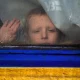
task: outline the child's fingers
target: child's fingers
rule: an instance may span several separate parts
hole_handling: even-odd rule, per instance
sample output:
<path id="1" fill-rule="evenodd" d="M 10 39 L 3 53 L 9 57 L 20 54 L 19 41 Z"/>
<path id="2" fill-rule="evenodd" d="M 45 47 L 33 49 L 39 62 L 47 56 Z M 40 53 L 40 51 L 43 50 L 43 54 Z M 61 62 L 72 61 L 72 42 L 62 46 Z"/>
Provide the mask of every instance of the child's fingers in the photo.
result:
<path id="1" fill-rule="evenodd" d="M 12 30 L 17 27 L 16 24 L 20 23 L 20 20 L 16 20 L 12 26 L 10 27 Z"/>
<path id="2" fill-rule="evenodd" d="M 11 27 L 12 33 L 16 33 L 16 30 L 17 32 L 19 25 L 20 27 L 20 21 L 17 22 Z"/>
<path id="3" fill-rule="evenodd" d="M 11 28 L 14 23 L 15 23 L 17 19 L 13 19 L 7 26 L 9 28 Z"/>

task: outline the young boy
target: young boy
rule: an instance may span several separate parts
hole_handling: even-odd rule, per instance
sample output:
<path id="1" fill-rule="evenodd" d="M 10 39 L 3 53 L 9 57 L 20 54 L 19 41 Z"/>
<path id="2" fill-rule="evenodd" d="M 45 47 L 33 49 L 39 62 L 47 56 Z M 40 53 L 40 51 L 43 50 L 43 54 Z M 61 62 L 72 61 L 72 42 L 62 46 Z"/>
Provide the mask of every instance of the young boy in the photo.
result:
<path id="1" fill-rule="evenodd" d="M 27 21 L 26 25 L 27 35 L 28 39 L 26 40 L 29 40 L 28 43 L 33 44 L 37 45 L 36 44 L 40 45 L 38 44 L 48 45 L 46 44 L 50 45 L 59 44 L 62 40 L 63 42 L 63 40 L 65 36 L 61 31 L 57 29 L 53 23 L 51 21 L 42 7 L 37 7 L 39 8 L 36 8 L 30 11 L 27 16 L 26 19 L 26 23 Z"/>

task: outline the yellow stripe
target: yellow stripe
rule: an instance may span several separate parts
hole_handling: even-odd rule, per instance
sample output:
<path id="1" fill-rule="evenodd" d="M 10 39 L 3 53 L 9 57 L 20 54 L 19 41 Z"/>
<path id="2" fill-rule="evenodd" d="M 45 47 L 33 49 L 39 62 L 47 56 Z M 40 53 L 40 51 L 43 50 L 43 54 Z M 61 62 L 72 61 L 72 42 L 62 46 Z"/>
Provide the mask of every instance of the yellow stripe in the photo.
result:
<path id="1" fill-rule="evenodd" d="M 80 80 L 80 68 L 0 68 L 0 80 Z"/>

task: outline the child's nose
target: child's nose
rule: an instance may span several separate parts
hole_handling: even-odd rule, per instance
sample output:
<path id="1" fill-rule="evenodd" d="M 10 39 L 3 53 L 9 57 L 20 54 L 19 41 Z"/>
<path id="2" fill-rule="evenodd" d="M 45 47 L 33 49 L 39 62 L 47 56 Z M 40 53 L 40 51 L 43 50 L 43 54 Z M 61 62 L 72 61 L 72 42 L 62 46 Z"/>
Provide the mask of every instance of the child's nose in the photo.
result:
<path id="1" fill-rule="evenodd" d="M 41 38 L 44 39 L 48 39 L 48 35 L 47 30 L 43 30 L 41 34 Z"/>

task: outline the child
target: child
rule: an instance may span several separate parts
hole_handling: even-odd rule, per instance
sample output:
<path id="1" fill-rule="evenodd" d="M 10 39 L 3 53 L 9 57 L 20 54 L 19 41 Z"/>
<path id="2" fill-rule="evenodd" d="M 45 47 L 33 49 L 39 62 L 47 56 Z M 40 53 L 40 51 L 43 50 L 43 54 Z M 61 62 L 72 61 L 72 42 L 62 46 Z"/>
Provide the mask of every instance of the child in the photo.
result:
<path id="1" fill-rule="evenodd" d="M 25 40 L 29 42 L 26 43 L 31 44 L 35 44 L 36 46 L 36 44 L 40 45 L 38 44 L 48 45 L 46 44 L 51 45 L 57 44 L 64 40 L 65 36 L 61 31 L 57 29 L 53 23 L 51 21 L 42 7 L 37 7 L 39 8 L 36 8 L 30 11 L 27 16 L 26 19 L 27 24 L 26 22 L 27 38 L 26 36 L 27 39 Z"/>
<path id="2" fill-rule="evenodd" d="M 37 7 L 39 8 L 32 9 L 28 14 L 26 18 L 26 24 L 25 28 L 26 28 L 25 30 L 26 34 L 25 39 L 26 37 L 25 41 L 27 42 L 21 43 L 19 44 L 28 44 L 43 45 L 51 45 L 58 44 L 64 41 L 66 36 L 67 35 L 65 35 L 58 29 L 57 29 L 48 16 L 42 7 Z M 5 24 L 1 27 L 0 32 L 0 42 L 3 43 L 7 43 L 11 42 L 15 39 L 16 33 L 19 27 L 20 23 L 20 21 L 16 19 L 13 20 L 9 23 L 8 21 L 4 23 Z"/>

